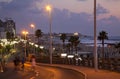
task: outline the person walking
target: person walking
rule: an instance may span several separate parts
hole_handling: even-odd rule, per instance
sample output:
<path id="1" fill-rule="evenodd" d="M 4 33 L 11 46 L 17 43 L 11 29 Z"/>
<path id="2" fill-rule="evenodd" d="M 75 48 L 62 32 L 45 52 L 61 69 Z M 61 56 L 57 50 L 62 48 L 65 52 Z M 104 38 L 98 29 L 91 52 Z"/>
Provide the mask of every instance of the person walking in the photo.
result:
<path id="1" fill-rule="evenodd" d="M 15 67 L 14 70 L 19 70 L 20 68 L 20 58 L 19 57 L 15 57 L 15 59 L 13 61 Z"/>
<path id="2" fill-rule="evenodd" d="M 34 55 L 32 55 L 31 60 L 31 62 L 32 70 L 35 71 L 36 61 L 36 59 Z"/>
<path id="3" fill-rule="evenodd" d="M 23 57 L 21 61 L 22 66 L 21 67 L 23 71 L 24 69 L 25 58 Z"/>
<path id="4" fill-rule="evenodd" d="M 17 57 L 15 57 L 13 61 L 14 65 L 14 70 L 17 70 Z"/>

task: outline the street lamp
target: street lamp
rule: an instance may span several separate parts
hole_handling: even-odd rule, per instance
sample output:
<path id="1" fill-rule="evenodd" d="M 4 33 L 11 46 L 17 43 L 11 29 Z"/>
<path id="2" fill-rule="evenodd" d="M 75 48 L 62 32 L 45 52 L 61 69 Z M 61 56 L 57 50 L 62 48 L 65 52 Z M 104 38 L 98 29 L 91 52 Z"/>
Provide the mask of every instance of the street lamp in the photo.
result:
<path id="1" fill-rule="evenodd" d="M 97 37 L 96 32 L 97 34 L 96 29 L 96 0 L 94 0 L 94 63 L 95 71 L 99 70 L 98 69 L 98 61 L 97 58 L 98 60 L 97 51 Z"/>
<path id="2" fill-rule="evenodd" d="M 50 5 L 47 5 L 46 8 L 47 12 L 48 10 L 49 17 L 49 21 L 50 33 L 50 50 L 49 48 L 50 54 L 50 64 L 52 64 L 52 50 L 53 52 L 52 45 L 52 14 L 51 16 L 52 9 Z"/>
<path id="3" fill-rule="evenodd" d="M 33 42 L 35 45 L 35 26 L 36 25 L 32 24 L 30 26 L 33 30 Z M 35 54 L 35 46 L 33 49 L 33 53 Z"/>
<path id="4" fill-rule="evenodd" d="M 28 33 L 29 32 L 25 30 L 23 31 L 22 32 L 23 36 L 24 34 L 25 42 L 25 53 L 24 54 L 26 58 L 26 41 L 27 43 L 26 37 Z"/>

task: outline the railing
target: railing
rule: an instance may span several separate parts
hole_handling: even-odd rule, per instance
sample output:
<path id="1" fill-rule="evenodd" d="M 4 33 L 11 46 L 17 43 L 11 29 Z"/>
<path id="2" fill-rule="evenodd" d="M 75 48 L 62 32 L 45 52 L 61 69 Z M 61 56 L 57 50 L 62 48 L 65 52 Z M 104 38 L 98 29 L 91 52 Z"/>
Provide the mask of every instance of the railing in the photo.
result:
<path id="1" fill-rule="evenodd" d="M 89 67 L 94 67 L 94 63 L 93 58 L 87 58 L 81 60 L 83 61 L 80 60 L 79 59 L 76 65 L 76 61 L 73 57 L 73 59 L 63 58 L 65 59 L 57 57 L 53 57 L 53 59 L 52 63 L 55 64 L 62 64 L 75 65 Z M 103 64 L 103 60 L 99 59 L 98 62 L 98 67 L 99 69 L 103 69 L 107 70 L 120 72 L 120 58 L 111 58 L 109 59 L 104 59 L 104 63 Z M 48 57 L 45 57 L 41 58 L 37 58 L 37 62 L 45 63 L 49 63 L 49 61 L 50 61 Z"/>

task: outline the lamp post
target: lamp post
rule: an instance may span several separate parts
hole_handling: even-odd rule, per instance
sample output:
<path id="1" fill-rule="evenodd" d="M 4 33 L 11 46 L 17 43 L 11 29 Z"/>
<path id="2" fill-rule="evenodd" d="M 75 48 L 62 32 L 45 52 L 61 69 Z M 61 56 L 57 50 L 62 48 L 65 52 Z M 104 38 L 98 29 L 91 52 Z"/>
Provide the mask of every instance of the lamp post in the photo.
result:
<path id="1" fill-rule="evenodd" d="M 97 34 L 96 27 L 96 0 L 94 0 L 94 63 L 95 71 L 99 70 L 98 69 L 98 61 L 97 58 L 98 60 L 97 49 L 97 37 L 96 32 Z"/>
<path id="2" fill-rule="evenodd" d="M 28 33 L 29 32 L 25 30 L 21 32 L 23 33 L 22 34 L 24 35 L 25 41 L 25 51 L 24 55 L 26 58 L 26 41 L 27 43 L 26 37 Z"/>
<path id="3" fill-rule="evenodd" d="M 34 46 L 35 44 L 35 26 L 36 25 L 32 24 L 29 26 L 32 28 L 33 32 L 33 40 Z M 33 48 L 33 52 L 35 55 L 35 46 Z"/>
<path id="4" fill-rule="evenodd" d="M 52 9 L 50 5 L 47 5 L 46 8 L 47 12 L 48 10 L 49 17 L 49 21 L 50 33 L 50 50 L 49 48 L 50 54 L 50 64 L 52 64 L 52 50 L 53 52 L 52 45 L 52 14 L 51 16 Z"/>

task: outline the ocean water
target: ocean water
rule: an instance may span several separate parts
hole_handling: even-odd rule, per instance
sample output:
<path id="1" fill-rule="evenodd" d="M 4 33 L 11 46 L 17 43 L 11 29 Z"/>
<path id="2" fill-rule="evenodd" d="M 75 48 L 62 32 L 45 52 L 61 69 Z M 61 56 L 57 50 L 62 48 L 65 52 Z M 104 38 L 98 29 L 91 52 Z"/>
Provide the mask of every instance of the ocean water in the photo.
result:
<path id="1" fill-rule="evenodd" d="M 90 36 L 85 36 L 87 37 L 81 37 L 80 39 L 80 43 L 86 44 L 92 46 L 94 46 L 94 37 Z M 105 46 L 107 46 L 107 44 L 115 44 L 120 42 L 120 36 L 112 36 L 108 37 L 108 40 L 105 40 Z M 97 40 L 97 46 L 101 46 L 101 41 L 99 40 Z"/>

